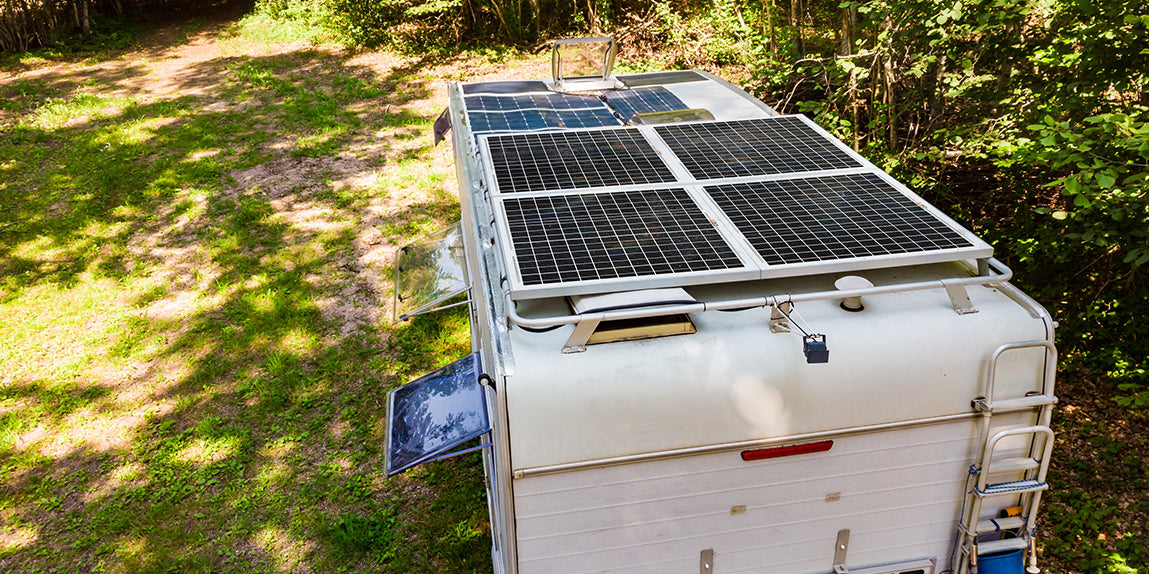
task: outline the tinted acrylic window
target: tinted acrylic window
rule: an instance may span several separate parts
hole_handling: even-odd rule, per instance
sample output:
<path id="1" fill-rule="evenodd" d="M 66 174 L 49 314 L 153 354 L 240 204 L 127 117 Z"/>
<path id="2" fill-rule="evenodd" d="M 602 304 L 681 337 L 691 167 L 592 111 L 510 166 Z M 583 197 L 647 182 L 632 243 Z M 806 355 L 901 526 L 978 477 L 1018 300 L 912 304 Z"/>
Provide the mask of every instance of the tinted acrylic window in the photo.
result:
<path id="1" fill-rule="evenodd" d="M 478 381 L 480 370 L 478 354 L 473 354 L 424 376 L 391 392 L 389 396 L 390 414 L 388 434 L 387 471 L 390 476 L 445 453 L 490 430 L 482 386 Z"/>

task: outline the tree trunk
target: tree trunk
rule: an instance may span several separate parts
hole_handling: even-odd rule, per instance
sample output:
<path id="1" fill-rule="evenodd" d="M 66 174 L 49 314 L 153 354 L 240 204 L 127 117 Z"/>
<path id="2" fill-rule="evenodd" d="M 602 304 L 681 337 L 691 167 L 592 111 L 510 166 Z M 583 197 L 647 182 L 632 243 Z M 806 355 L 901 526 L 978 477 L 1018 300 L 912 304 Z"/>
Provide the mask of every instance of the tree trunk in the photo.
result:
<path id="1" fill-rule="evenodd" d="M 853 44 L 855 39 L 856 17 L 856 9 L 851 7 L 842 8 L 842 28 L 840 38 L 839 55 L 846 56 L 853 54 Z"/>
<path id="2" fill-rule="evenodd" d="M 792 40 L 799 59 L 804 55 L 803 38 L 800 24 L 801 20 L 801 0 L 790 0 L 790 24 L 792 28 Z"/>
<path id="3" fill-rule="evenodd" d="M 896 108 L 896 96 L 892 58 L 888 55 L 883 60 L 883 77 L 885 85 L 885 102 L 887 110 L 888 136 L 888 145 L 891 152 L 896 151 L 898 143 L 897 121 Z"/>
<path id="4" fill-rule="evenodd" d="M 857 88 L 857 68 L 850 69 L 849 86 L 849 94 L 852 110 L 853 149 L 859 150 L 860 140 L 860 136 L 859 115 L 858 110 L 859 106 Z"/>
<path id="5" fill-rule="evenodd" d="M 948 61 L 946 54 L 943 52 L 937 60 L 929 106 L 930 108 L 930 114 L 929 118 L 931 128 L 939 124 L 944 116 L 945 108 L 944 90 L 946 89 L 944 83 L 944 77 Z"/>
<path id="6" fill-rule="evenodd" d="M 88 0 L 80 0 L 81 4 L 81 27 L 83 35 L 87 36 L 90 32 L 90 28 L 89 11 Z"/>
<path id="7" fill-rule="evenodd" d="M 777 11 L 776 0 L 770 0 L 767 16 L 769 31 L 769 43 L 772 57 L 776 59 L 778 51 L 777 48 L 777 42 L 775 28 L 775 15 Z"/>

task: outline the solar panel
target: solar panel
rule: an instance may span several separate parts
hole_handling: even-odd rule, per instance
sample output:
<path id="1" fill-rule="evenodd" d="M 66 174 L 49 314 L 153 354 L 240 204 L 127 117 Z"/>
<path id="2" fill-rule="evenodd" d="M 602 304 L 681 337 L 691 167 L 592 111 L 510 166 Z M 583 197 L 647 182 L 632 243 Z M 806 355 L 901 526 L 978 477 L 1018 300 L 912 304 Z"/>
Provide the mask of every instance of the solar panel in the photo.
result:
<path id="1" fill-rule="evenodd" d="M 528 286 L 744 268 L 743 264 L 709 219 L 682 188 L 651 190 L 506 198 L 502 202 L 521 282 Z"/>
<path id="2" fill-rule="evenodd" d="M 508 95 L 478 95 L 468 96 L 464 98 L 468 112 L 478 111 L 499 112 L 531 109 L 554 110 L 603 108 L 607 107 L 598 96 L 562 93 L 545 92 L 539 93 Z"/>
<path id="3" fill-rule="evenodd" d="M 499 193 L 512 193 L 670 182 L 676 177 L 636 128 L 574 132 L 550 132 L 487 136 L 486 140 Z"/>
<path id="4" fill-rule="evenodd" d="M 747 120 L 678 124 L 656 127 L 657 132 L 695 178 L 701 180 L 862 167 L 861 163 L 834 143 L 833 139 L 820 133 L 798 115 Z"/>
<path id="5" fill-rule="evenodd" d="M 608 108 L 604 107 L 600 109 L 563 110 L 525 110 L 501 112 L 469 112 L 472 129 L 475 134 L 499 131 L 522 131 L 555 128 L 582 128 L 616 126 L 621 124 Z"/>
<path id="6" fill-rule="evenodd" d="M 629 121 L 635 114 L 688 109 L 686 105 L 667 88 L 659 87 L 630 90 L 609 91 L 604 94 L 607 103 L 617 111 L 623 120 Z"/>
<path id="7" fill-rule="evenodd" d="M 873 173 L 815 177 L 707 186 L 705 190 L 769 265 L 821 262 L 877 256 L 977 247 L 951 226 Z"/>

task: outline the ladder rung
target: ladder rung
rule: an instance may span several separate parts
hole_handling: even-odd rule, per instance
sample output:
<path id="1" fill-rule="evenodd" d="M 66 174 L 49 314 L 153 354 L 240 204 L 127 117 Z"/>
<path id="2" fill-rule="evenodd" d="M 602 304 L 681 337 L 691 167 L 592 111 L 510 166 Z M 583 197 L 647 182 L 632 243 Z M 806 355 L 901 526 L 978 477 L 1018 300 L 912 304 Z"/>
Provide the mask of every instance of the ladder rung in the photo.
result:
<path id="1" fill-rule="evenodd" d="M 1012 538 L 1008 539 L 979 542 L 977 544 L 978 555 L 981 556 L 1004 551 L 1029 548 L 1029 544 L 1028 540 L 1024 538 Z"/>
<path id="2" fill-rule="evenodd" d="M 987 472 L 990 474 L 1021 471 L 1036 469 L 1040 467 L 1040 461 L 1036 459 L 1027 457 L 1017 458 L 1004 459 L 992 462 L 991 463 Z"/>
<path id="3" fill-rule="evenodd" d="M 999 531 L 1012 530 L 1026 526 L 1026 519 L 1019 516 L 1017 517 L 1011 517 L 992 519 L 984 519 L 977 522 L 976 532 L 980 534 Z"/>
<path id="4" fill-rule="evenodd" d="M 1007 412 L 1027 409 L 1042 406 L 1056 404 L 1058 401 L 1057 397 L 1045 395 L 1035 395 L 1016 398 L 996 400 L 989 404 L 989 407 L 992 412 Z"/>
<path id="5" fill-rule="evenodd" d="M 1039 481 L 1035 479 L 1029 479 L 1025 480 L 988 484 L 984 490 L 980 491 L 974 490 L 980 496 L 993 496 L 1009 494 L 1020 494 L 1030 492 L 1042 491 L 1048 489 L 1048 483 Z"/>

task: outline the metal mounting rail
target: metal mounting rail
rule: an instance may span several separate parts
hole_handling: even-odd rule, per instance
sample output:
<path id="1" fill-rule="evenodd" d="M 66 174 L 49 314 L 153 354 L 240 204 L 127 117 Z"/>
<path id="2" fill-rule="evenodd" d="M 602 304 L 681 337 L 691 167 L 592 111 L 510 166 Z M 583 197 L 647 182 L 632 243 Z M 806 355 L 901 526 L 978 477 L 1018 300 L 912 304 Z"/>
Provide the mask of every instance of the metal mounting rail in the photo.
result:
<path id="1" fill-rule="evenodd" d="M 826 291 L 792 294 L 783 294 L 716 301 L 708 301 L 689 304 L 677 304 L 538 318 L 528 318 L 520 316 L 508 291 L 504 296 L 508 318 L 515 325 L 531 328 L 543 328 L 571 324 L 652 317 L 710 311 L 751 309 L 772 306 L 787 302 L 793 303 L 934 289 L 951 289 L 958 287 L 999 284 L 1008 282 L 1013 276 L 1013 271 L 995 258 L 989 258 L 985 267 L 985 274 L 962 278 L 936 280 L 870 287 L 859 289 Z"/>

